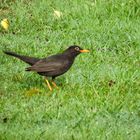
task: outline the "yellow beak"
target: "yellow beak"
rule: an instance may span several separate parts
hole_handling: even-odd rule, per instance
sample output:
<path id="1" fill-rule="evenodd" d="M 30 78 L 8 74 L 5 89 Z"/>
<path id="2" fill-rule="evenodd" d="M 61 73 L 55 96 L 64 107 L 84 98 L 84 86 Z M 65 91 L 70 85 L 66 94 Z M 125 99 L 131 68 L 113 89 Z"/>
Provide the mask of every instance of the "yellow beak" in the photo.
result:
<path id="1" fill-rule="evenodd" d="M 90 51 L 85 49 L 86 50 L 80 50 L 81 53 L 87 52 L 91 52 Z"/>

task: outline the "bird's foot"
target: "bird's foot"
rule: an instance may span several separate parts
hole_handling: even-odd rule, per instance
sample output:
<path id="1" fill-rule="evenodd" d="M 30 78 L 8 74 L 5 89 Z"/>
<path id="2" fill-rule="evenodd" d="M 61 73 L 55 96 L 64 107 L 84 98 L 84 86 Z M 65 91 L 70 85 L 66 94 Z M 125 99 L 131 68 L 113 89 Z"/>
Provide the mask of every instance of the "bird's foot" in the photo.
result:
<path id="1" fill-rule="evenodd" d="M 56 88 L 58 89 L 58 87 L 54 81 L 52 81 L 52 85 Z"/>

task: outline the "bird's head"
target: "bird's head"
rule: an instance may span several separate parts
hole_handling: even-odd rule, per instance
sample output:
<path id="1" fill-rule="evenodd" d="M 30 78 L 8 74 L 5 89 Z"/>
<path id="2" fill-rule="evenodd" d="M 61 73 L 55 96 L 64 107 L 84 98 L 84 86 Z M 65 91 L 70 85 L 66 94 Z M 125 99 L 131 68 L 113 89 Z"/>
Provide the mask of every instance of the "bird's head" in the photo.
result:
<path id="1" fill-rule="evenodd" d="M 81 53 L 88 52 L 89 52 L 89 50 L 83 49 L 80 47 L 76 45 L 72 45 L 74 46 L 70 46 L 69 48 L 64 51 L 64 53 L 68 54 L 72 56 L 76 56 L 75 57 Z"/>

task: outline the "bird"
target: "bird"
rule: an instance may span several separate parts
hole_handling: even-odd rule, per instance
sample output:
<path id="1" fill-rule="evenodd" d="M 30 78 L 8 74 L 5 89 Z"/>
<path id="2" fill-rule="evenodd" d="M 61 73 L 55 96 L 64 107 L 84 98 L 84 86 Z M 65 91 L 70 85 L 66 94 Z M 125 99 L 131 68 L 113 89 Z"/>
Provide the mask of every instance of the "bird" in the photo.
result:
<path id="1" fill-rule="evenodd" d="M 31 66 L 24 69 L 27 71 L 37 72 L 40 75 L 45 77 L 45 80 L 50 91 L 52 91 L 52 88 L 48 80 L 48 77 L 52 77 L 52 78 L 51 82 L 54 87 L 58 88 L 55 82 L 54 83 L 55 78 L 67 72 L 71 67 L 74 62 L 75 58 L 81 53 L 89 52 L 90 51 L 86 49 L 82 49 L 80 46 L 76 45 L 71 45 L 65 50 L 61 53 L 49 56 L 45 58 L 39 58 L 33 57 L 22 55 L 20 55 L 14 52 L 8 51 L 3 51 L 5 54 L 13 56 L 29 64 Z"/>

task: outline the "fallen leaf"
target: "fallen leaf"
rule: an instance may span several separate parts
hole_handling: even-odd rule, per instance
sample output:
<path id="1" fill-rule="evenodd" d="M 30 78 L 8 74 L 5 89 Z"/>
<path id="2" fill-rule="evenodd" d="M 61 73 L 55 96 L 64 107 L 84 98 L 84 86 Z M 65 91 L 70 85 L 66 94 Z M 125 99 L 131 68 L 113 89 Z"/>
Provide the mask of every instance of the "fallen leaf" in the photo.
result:
<path id="1" fill-rule="evenodd" d="M 112 80 L 110 80 L 108 84 L 111 88 L 116 82 Z"/>
<path id="2" fill-rule="evenodd" d="M 60 18 L 62 16 L 62 12 L 55 10 L 54 11 L 54 15 L 56 18 Z"/>
<path id="3" fill-rule="evenodd" d="M 36 94 L 40 92 L 40 90 L 36 88 L 32 88 L 34 89 L 31 89 L 25 92 L 27 93 L 24 93 L 28 96 L 34 96 L 32 95 Z"/>
<path id="4" fill-rule="evenodd" d="M 3 28 L 4 29 L 7 31 L 9 27 L 9 23 L 8 19 L 4 18 L 6 19 L 4 19 L 1 21 L 1 25 Z"/>

